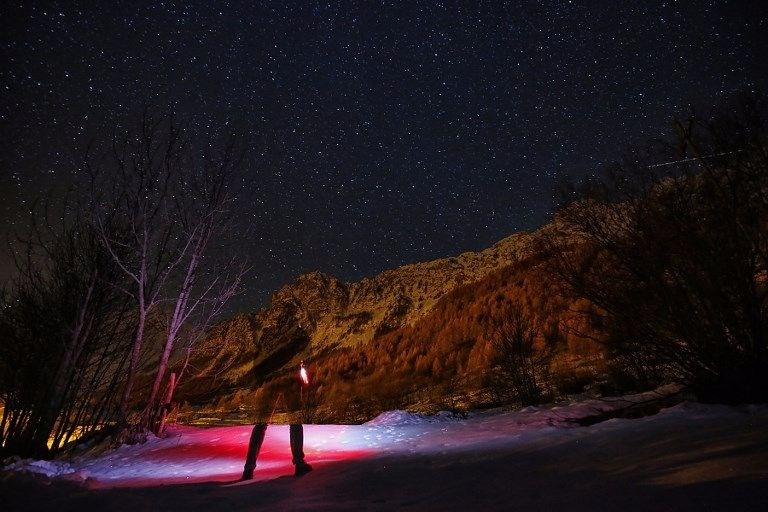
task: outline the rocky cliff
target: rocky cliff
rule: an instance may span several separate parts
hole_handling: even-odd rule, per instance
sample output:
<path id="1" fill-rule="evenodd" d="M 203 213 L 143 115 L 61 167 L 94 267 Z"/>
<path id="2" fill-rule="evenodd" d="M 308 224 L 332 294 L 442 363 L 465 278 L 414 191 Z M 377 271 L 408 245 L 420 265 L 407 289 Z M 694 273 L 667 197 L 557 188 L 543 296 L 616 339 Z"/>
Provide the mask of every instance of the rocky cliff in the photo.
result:
<path id="1" fill-rule="evenodd" d="M 181 390 L 193 395 L 203 389 L 208 390 L 214 385 L 231 388 L 254 386 L 268 378 L 295 359 L 315 357 L 338 348 L 352 348 L 369 343 L 378 336 L 413 323 L 429 314 L 442 297 L 461 286 L 477 281 L 500 269 L 525 258 L 531 251 L 532 234 L 518 233 L 504 239 L 493 246 L 480 252 L 469 252 L 453 257 L 402 266 L 354 283 L 345 283 L 327 274 L 314 272 L 300 276 L 296 281 L 281 288 L 273 296 L 269 305 L 255 313 L 238 315 L 216 327 L 206 341 L 200 345 L 192 365 L 199 370 L 203 378 Z"/>
<path id="2" fill-rule="evenodd" d="M 273 325 L 276 312 L 290 310 L 296 324 L 309 335 L 309 348 L 312 352 L 339 346 L 353 346 L 371 341 L 375 336 L 413 322 L 427 314 L 444 295 L 461 285 L 478 280 L 492 272 L 522 258 L 529 246 L 530 236 L 526 234 L 516 234 L 501 241 L 490 248 L 478 253 L 468 252 L 459 256 L 403 266 L 354 283 L 343 283 L 330 276 L 316 272 L 299 277 L 295 283 L 285 286 L 275 294 L 269 308 L 259 313 L 264 325 Z"/>

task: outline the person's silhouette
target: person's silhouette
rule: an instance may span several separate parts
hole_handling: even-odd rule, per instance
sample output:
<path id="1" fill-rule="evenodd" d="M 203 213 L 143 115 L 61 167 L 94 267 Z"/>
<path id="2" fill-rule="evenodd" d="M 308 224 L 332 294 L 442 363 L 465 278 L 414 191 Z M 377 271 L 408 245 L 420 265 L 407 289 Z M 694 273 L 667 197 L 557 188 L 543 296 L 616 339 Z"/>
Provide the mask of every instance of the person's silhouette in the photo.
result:
<path id="1" fill-rule="evenodd" d="M 294 476 L 301 476 L 312 470 L 312 466 L 306 463 L 303 448 L 303 421 L 302 414 L 305 408 L 304 399 L 304 390 L 310 383 L 307 371 L 302 360 L 299 367 L 298 386 L 291 378 L 291 385 L 286 387 L 286 390 L 277 396 L 272 415 L 281 397 L 285 397 L 289 409 L 293 411 L 299 421 L 291 423 L 289 427 L 290 445 L 293 463 L 295 467 Z M 243 472 L 242 480 L 252 479 L 257 460 L 266 432 L 268 425 L 272 418 L 271 414 L 267 422 L 257 422 L 254 426 L 251 434 Z"/>

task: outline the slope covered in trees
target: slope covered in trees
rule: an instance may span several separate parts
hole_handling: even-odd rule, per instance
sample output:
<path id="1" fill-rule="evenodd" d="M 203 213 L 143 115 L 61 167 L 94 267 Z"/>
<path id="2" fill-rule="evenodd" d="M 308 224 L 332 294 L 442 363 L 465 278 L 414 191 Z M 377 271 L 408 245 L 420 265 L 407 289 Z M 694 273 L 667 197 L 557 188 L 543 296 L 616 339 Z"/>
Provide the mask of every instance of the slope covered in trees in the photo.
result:
<path id="1" fill-rule="evenodd" d="M 416 316 L 410 307 L 370 313 L 369 317 L 387 317 L 386 324 L 359 326 L 370 329 L 369 342 L 328 344 L 320 341 L 311 327 L 334 321 L 345 312 L 330 306 L 311 317 L 301 302 L 282 303 L 281 297 L 312 297 L 324 294 L 304 289 L 309 282 L 322 289 L 328 286 L 328 279 L 300 278 L 290 293 L 285 289 L 277 294 L 270 307 L 253 315 L 242 315 L 218 327 L 215 334 L 204 344 L 199 361 L 209 360 L 205 380 L 190 381 L 180 390 L 181 398 L 200 403 L 216 398 L 219 411 L 262 407 L 259 403 L 271 400 L 281 380 L 293 378 L 293 368 L 300 359 L 307 360 L 314 375 L 315 388 L 313 398 L 318 420 L 359 420 L 386 408 L 411 406 L 426 410 L 488 405 L 515 400 L 517 391 L 508 381 L 509 376 L 497 344 L 500 332 L 508 322 L 511 310 L 519 310 L 534 326 L 532 356 L 546 353 L 546 363 L 539 368 L 543 396 L 578 391 L 605 372 L 602 346 L 590 337 L 585 317 L 591 311 L 584 302 L 564 298 L 552 273 L 550 256 L 545 251 L 542 236 L 554 227 L 548 226 L 533 234 L 517 235 L 515 241 L 525 240 L 525 248 L 515 245 L 517 257 L 504 259 L 508 263 L 492 269 L 478 280 L 457 283 Z M 434 293 L 427 278 L 417 288 L 427 295 Z M 333 283 L 334 288 L 357 286 Z M 442 276 L 435 281 L 442 284 L 447 280 Z M 400 269 L 402 275 L 415 267 Z M 404 303 L 415 301 L 405 295 Z M 212 361 L 219 360 L 218 371 Z"/>

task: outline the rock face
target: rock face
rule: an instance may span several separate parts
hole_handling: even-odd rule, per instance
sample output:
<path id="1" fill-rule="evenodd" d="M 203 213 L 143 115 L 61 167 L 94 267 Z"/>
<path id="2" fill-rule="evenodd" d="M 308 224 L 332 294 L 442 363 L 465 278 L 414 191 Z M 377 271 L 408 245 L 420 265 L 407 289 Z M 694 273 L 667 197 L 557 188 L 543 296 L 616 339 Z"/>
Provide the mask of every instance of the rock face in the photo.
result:
<path id="1" fill-rule="evenodd" d="M 260 324 L 266 326 L 293 324 L 308 336 L 308 350 L 312 353 L 341 346 L 353 346 L 370 342 L 377 335 L 415 321 L 430 311 L 441 297 L 462 284 L 478 280 L 492 272 L 521 258 L 529 247 L 530 235 L 516 234 L 479 253 L 468 252 L 456 257 L 408 265 L 353 283 L 343 283 L 331 276 L 318 272 L 302 275 L 293 283 L 283 287 L 273 296 L 270 306 L 256 314 Z"/>
<path id="2" fill-rule="evenodd" d="M 418 320 L 430 312 L 441 298 L 459 286 L 476 281 L 529 255 L 533 236 L 526 233 L 518 233 L 504 239 L 488 249 L 476 253 L 468 252 L 455 257 L 408 265 L 353 283 L 344 283 L 326 273 L 314 272 L 300 276 L 296 281 L 281 288 L 273 295 L 270 305 L 253 314 L 241 314 L 219 325 L 199 348 L 196 368 L 205 368 L 204 377 L 216 376 L 216 381 L 231 388 L 252 386 L 266 379 L 295 359 L 312 357 L 340 347 L 353 347 L 369 343 L 378 336 Z"/>

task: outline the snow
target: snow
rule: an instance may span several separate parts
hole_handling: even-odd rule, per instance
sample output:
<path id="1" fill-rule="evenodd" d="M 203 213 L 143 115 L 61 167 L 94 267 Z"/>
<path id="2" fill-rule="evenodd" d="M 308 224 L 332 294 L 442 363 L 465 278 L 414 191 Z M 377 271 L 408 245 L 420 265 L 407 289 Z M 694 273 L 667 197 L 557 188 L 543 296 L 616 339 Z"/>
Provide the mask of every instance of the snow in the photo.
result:
<path id="1" fill-rule="evenodd" d="M 367 426 L 387 426 L 410 425 L 429 423 L 434 423 L 450 421 L 457 421 L 464 419 L 461 415 L 447 411 L 441 411 L 431 416 L 399 410 L 383 412 L 375 418 L 366 423 Z"/>
<path id="2" fill-rule="evenodd" d="M 694 488 L 711 493 L 714 501 L 728 495 L 712 489 L 730 485 L 739 491 L 741 510 L 768 497 L 768 405 L 739 408 L 685 402 L 641 419 L 610 419 L 585 428 L 574 421 L 676 391 L 670 387 L 653 393 L 612 399 L 591 399 L 514 411 L 495 410 L 468 414 L 466 418 L 445 411 L 432 417 L 403 411 L 389 411 L 362 425 L 305 425 L 305 454 L 315 471 L 299 479 L 283 478 L 292 474 L 287 425 L 269 426 L 253 480 L 239 483 L 251 429 L 250 425 L 207 428 L 172 425 L 166 438 L 152 438 L 142 445 L 128 446 L 94 457 L 84 456 L 65 461 L 10 460 L 2 470 L 18 475 L 29 473 L 46 475 L 54 484 L 35 494 L 40 509 L 55 508 L 72 496 L 72 482 L 89 491 L 76 493 L 85 509 L 109 495 L 116 510 L 142 509 L 149 501 L 168 494 L 165 510 L 196 510 L 215 498 L 242 505 L 231 509 L 251 509 L 258 505 L 270 505 L 280 509 L 354 510 L 365 509 L 426 509 L 462 510 L 469 508 L 505 509 L 509 499 L 538 509 L 571 503 L 569 483 L 579 488 L 578 511 L 598 494 L 610 502 L 620 503 L 626 489 L 614 494 L 605 489 L 605 481 L 638 493 L 639 501 L 622 508 L 640 507 L 649 496 L 663 495 L 683 509 L 691 502 L 680 497 Z M 24 485 L 2 494 L 21 497 Z M 561 487 L 553 496 L 540 486 Z"/>

